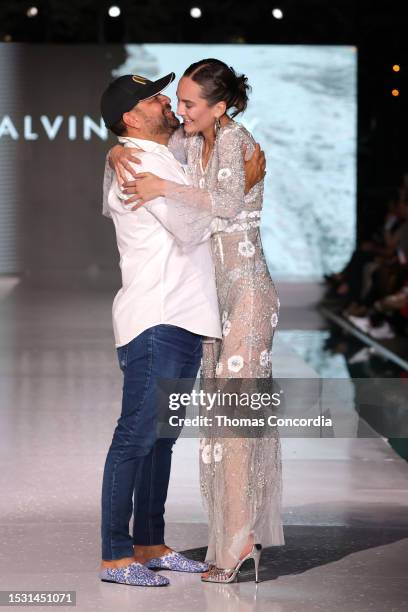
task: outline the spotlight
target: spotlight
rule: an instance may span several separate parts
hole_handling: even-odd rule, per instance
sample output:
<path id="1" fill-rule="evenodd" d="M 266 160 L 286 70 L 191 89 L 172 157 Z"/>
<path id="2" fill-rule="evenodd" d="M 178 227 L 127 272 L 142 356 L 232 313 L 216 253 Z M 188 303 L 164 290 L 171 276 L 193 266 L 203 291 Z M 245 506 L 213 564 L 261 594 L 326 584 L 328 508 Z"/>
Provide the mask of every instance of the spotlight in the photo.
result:
<path id="1" fill-rule="evenodd" d="M 190 9 L 190 14 L 192 18 L 197 19 L 201 17 L 202 16 L 202 12 L 200 8 L 198 7 L 194 7 Z"/>
<path id="2" fill-rule="evenodd" d="M 109 16 L 113 18 L 119 17 L 121 13 L 121 9 L 117 6 L 111 6 L 108 11 Z"/>
<path id="3" fill-rule="evenodd" d="M 278 8 L 274 8 L 272 11 L 272 14 L 274 18 L 279 20 L 283 18 L 283 12 L 282 10 Z"/>
<path id="4" fill-rule="evenodd" d="M 35 6 L 31 6 L 33 7 L 28 8 L 26 12 L 27 17 L 32 18 L 37 16 L 38 14 L 38 8 Z"/>
<path id="5" fill-rule="evenodd" d="M 392 66 L 394 67 L 392 68 L 394 72 L 399 72 L 400 70 L 400 66 L 396 64 Z"/>
<path id="6" fill-rule="evenodd" d="M 397 89 L 393 89 L 392 92 L 391 92 L 394 97 L 398 97 L 400 94 L 399 90 Z"/>

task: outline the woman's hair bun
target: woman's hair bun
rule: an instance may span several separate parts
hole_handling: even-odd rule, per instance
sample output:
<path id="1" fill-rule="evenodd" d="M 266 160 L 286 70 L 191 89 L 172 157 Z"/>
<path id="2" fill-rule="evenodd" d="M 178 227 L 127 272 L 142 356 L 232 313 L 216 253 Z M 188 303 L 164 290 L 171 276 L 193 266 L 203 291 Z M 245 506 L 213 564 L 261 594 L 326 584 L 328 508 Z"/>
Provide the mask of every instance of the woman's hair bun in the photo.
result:
<path id="1" fill-rule="evenodd" d="M 189 77 L 201 86 L 204 98 L 210 106 L 222 101 L 225 101 L 227 109 L 236 109 L 229 115 L 233 118 L 246 110 L 248 102 L 248 95 L 251 89 L 249 85 L 246 75 L 238 75 L 233 68 L 221 61 L 213 58 L 199 61 L 190 65 L 183 75 Z"/>

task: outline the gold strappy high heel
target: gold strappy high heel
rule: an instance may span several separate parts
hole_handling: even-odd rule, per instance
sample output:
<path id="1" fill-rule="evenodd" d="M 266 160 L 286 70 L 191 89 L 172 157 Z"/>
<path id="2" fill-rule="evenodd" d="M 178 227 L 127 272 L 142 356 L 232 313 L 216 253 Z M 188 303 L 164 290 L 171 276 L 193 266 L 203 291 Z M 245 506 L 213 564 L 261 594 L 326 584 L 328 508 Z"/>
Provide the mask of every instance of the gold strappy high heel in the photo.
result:
<path id="1" fill-rule="evenodd" d="M 250 553 L 238 561 L 237 565 L 233 568 L 228 569 L 224 569 L 211 565 L 206 577 L 201 577 L 201 580 L 205 582 L 226 583 L 230 583 L 236 581 L 240 568 L 245 561 L 253 558 L 255 567 L 255 582 L 259 583 L 259 564 L 262 551 L 262 544 L 255 544 Z"/>

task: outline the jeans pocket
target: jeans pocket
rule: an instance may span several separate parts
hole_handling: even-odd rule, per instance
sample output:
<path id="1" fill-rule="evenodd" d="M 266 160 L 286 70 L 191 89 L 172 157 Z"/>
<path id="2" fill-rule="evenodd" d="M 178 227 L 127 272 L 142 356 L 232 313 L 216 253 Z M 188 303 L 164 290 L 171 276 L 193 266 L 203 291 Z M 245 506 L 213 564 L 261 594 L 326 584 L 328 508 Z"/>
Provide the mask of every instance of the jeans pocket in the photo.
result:
<path id="1" fill-rule="evenodd" d="M 128 349 L 128 345 L 125 345 L 125 346 L 117 348 L 117 351 L 120 369 L 124 371 L 127 365 Z"/>

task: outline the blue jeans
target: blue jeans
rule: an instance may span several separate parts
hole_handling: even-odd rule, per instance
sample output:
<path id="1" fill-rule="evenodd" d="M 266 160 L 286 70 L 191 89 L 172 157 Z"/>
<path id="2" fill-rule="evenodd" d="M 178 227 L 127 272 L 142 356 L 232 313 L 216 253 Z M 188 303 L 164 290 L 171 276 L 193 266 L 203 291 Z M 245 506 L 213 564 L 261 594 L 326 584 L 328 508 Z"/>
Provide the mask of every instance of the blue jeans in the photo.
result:
<path id="1" fill-rule="evenodd" d="M 102 489 L 102 557 L 105 561 L 134 556 L 133 545 L 156 545 L 164 543 L 164 510 L 170 474 L 172 447 L 177 437 L 161 438 L 157 436 L 158 412 L 158 391 L 157 384 L 160 379 L 177 379 L 182 386 L 184 379 L 190 379 L 183 385 L 183 393 L 191 390 L 199 368 L 202 355 L 202 337 L 173 325 L 158 325 L 146 330 L 128 344 L 118 349 L 119 363 L 124 375 L 122 408 L 105 464 Z M 133 512 L 133 538 L 129 533 L 129 523 Z"/>

